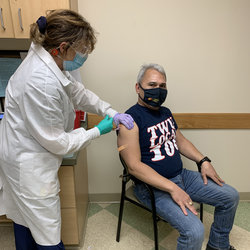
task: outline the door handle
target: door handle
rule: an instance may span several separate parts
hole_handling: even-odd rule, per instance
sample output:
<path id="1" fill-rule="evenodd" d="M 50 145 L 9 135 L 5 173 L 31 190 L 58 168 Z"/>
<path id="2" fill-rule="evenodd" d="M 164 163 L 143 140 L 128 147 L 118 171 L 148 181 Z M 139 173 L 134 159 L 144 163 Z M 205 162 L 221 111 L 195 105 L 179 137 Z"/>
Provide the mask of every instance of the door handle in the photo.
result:
<path id="1" fill-rule="evenodd" d="M 19 22 L 20 27 L 22 31 L 24 30 L 23 27 L 22 19 L 21 12 L 21 8 L 18 8 L 18 12 Z"/>
<path id="2" fill-rule="evenodd" d="M 0 8 L 0 17 L 1 25 L 4 31 L 5 30 L 6 30 L 5 26 L 4 26 L 3 13 L 2 15 L 3 10 L 4 9 Z"/>

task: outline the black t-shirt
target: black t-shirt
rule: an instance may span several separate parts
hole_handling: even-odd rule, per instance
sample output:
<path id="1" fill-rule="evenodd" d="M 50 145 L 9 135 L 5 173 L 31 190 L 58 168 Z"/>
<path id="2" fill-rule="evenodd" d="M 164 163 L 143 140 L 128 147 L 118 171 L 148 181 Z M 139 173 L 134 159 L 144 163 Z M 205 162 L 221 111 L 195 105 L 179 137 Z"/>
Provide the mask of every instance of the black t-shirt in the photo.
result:
<path id="1" fill-rule="evenodd" d="M 141 154 L 141 161 L 151 167 L 157 172 L 161 175 L 167 178 L 171 178 L 177 176 L 182 170 L 183 166 L 179 151 L 176 142 L 176 131 L 178 127 L 173 117 L 171 112 L 168 108 L 164 107 L 160 107 L 158 111 L 151 110 L 138 104 L 136 104 L 126 111 L 126 113 L 130 114 L 133 118 L 139 129 L 139 139 Z"/>

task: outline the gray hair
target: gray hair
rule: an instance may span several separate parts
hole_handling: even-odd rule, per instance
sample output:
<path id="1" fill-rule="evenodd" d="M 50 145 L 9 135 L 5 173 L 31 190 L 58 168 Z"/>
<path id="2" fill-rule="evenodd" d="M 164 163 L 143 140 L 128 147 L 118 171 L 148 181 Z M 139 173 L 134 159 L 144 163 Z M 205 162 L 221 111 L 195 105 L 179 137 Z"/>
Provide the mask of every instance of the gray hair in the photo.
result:
<path id="1" fill-rule="evenodd" d="M 166 74 L 164 69 L 161 65 L 152 63 L 148 64 L 144 64 L 142 65 L 137 77 L 137 83 L 141 83 L 142 80 L 145 74 L 145 72 L 149 69 L 153 69 L 157 71 L 163 75 L 166 81 L 167 79 Z"/>

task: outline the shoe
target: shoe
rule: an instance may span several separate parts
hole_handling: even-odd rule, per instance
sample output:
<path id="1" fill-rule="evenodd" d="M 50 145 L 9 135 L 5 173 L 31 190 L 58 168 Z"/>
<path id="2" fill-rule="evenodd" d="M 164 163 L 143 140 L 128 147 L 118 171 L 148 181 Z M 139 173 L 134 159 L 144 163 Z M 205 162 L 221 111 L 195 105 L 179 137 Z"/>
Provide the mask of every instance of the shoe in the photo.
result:
<path id="1" fill-rule="evenodd" d="M 208 245 L 207 244 L 206 250 L 219 250 L 217 249 L 212 247 Z M 229 250 L 236 250 L 236 248 L 234 248 L 234 247 L 230 245 Z"/>

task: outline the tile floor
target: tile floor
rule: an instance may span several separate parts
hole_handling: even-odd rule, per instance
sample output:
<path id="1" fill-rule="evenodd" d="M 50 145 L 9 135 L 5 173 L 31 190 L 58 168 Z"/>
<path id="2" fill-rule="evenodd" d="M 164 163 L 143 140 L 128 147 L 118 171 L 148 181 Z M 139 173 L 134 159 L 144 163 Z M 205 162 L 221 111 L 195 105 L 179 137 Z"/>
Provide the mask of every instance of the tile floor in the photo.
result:
<path id="1" fill-rule="evenodd" d="M 153 250 L 154 246 L 151 216 L 148 212 L 141 209 L 129 203 L 125 203 L 124 215 L 121 232 L 121 238 L 119 243 L 115 241 L 116 236 L 117 220 L 119 205 L 118 203 L 90 203 L 88 213 L 88 218 L 84 244 L 79 250 Z M 250 201 L 241 201 L 238 208 L 233 229 L 230 235 L 231 244 L 235 246 L 237 250 L 250 250 Z M 159 232 L 159 236 L 160 250 L 172 250 L 176 249 L 176 240 L 179 234 L 169 224 L 162 222 L 158 222 Z M 11 226 L 0 226 L 0 250 L 15 250 L 14 243 L 13 230 Z M 205 206 L 204 217 L 204 223 L 206 232 L 204 244 L 202 249 L 204 250 L 208 237 L 209 229 L 212 222 L 212 216 L 213 208 L 209 206 Z M 66 250 L 75 249 L 75 248 L 66 247 Z"/>
<path id="2" fill-rule="evenodd" d="M 154 245 L 151 214 L 127 202 L 124 209 L 124 216 L 122 224 L 120 243 L 115 241 L 117 225 L 117 219 L 119 208 L 119 204 L 100 204 L 91 203 L 89 209 L 87 227 L 84 244 L 81 250 L 154 250 Z M 230 242 L 238 250 L 250 250 L 250 201 L 242 201 L 239 205 L 235 219 L 235 223 L 230 235 Z M 178 232 L 168 224 L 161 221 L 158 224 L 160 250 L 172 250 L 176 249 L 176 240 L 178 236 Z M 205 206 L 204 211 L 205 239 L 202 250 L 204 250 L 208 239 L 209 229 L 213 219 L 213 207 L 209 206 Z"/>

